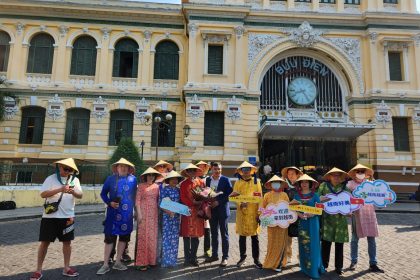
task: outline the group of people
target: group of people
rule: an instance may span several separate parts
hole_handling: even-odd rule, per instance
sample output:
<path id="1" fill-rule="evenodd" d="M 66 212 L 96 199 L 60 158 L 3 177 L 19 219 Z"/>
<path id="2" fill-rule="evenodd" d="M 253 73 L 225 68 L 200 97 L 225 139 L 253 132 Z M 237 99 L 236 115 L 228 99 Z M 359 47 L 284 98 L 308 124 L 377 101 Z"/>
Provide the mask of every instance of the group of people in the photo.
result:
<path id="1" fill-rule="evenodd" d="M 343 191 L 351 191 L 367 179 L 373 177 L 373 170 L 359 163 L 347 173 L 335 167 L 326 173 L 321 184 L 294 166 L 283 168 L 280 177 L 275 175 L 263 185 L 269 191 L 264 194 L 261 182 L 256 176 L 257 168 L 245 161 L 235 170 L 238 178 L 232 189 L 230 178 L 222 175 L 222 166 L 219 162 L 189 164 L 179 173 L 173 170 L 172 164 L 161 160 L 136 178 L 134 165 L 122 157 L 112 165 L 112 174 L 106 179 L 101 192 L 101 198 L 107 206 L 104 224 L 104 253 L 103 264 L 96 273 L 104 275 L 112 269 L 119 270 L 128 270 L 122 258 L 127 250 L 132 231 L 136 231 L 134 267 L 142 271 L 158 266 L 173 267 L 177 264 L 179 240 L 182 236 L 184 249 L 184 266 L 200 266 L 197 257 L 200 237 L 204 237 L 205 262 L 219 262 L 219 231 L 221 238 L 222 253 L 220 267 L 227 267 L 229 256 L 229 242 L 228 219 L 230 215 L 229 198 L 239 196 L 260 198 L 255 202 L 237 202 L 236 221 L 236 232 L 239 236 L 240 257 L 237 266 L 241 267 L 247 260 L 246 238 L 251 237 L 253 263 L 257 269 L 270 269 L 280 272 L 292 258 L 292 239 L 297 236 L 299 250 L 298 255 L 301 270 L 311 278 L 318 279 L 329 266 L 331 244 L 335 242 L 335 272 L 341 275 L 343 270 L 343 244 L 349 241 L 347 217 L 340 214 L 332 215 L 324 212 L 321 217 L 307 213 L 297 212 L 299 220 L 289 228 L 267 227 L 267 251 L 264 261 L 260 262 L 259 236 L 261 229 L 259 216 L 263 207 L 283 201 L 293 204 L 312 206 L 326 201 L 329 193 L 337 194 Z M 45 198 L 45 211 L 41 221 L 37 268 L 30 280 L 42 279 L 42 267 L 49 244 L 57 238 L 63 243 L 64 264 L 63 275 L 71 277 L 77 276 L 78 272 L 70 266 L 71 242 L 74 238 L 74 212 L 75 198 L 82 198 L 82 190 L 77 176 L 78 170 L 73 158 L 56 162 L 56 173 L 48 177 L 42 186 L 41 197 Z M 350 270 L 356 269 L 358 258 L 358 239 L 367 237 L 370 270 L 374 272 L 384 272 L 377 266 L 375 237 L 379 236 L 374 206 L 364 205 L 352 215 L 351 261 Z M 185 215 L 160 207 L 163 199 L 188 206 L 190 215 Z M 50 214 L 46 209 L 54 203 L 57 209 Z M 112 250 L 116 250 L 116 258 L 112 260 Z M 133 227 L 136 218 L 137 228 Z M 212 174 L 207 176 L 210 169 Z"/>

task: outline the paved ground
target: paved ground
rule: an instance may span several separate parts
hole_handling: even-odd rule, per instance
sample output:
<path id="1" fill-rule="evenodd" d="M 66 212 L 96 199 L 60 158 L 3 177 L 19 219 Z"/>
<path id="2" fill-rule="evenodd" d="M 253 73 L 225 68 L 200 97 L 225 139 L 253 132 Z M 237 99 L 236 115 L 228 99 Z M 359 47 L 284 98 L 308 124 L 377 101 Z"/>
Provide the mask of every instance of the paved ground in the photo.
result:
<path id="1" fill-rule="evenodd" d="M 99 268 L 103 253 L 102 232 L 101 222 L 104 218 L 102 214 L 90 214 L 77 217 L 77 238 L 73 246 L 72 263 L 81 274 L 77 279 L 219 279 L 308 279 L 299 270 L 296 257 L 297 247 L 294 241 L 294 259 L 289 268 L 278 274 L 271 271 L 253 269 L 251 265 L 252 261 L 250 257 L 246 266 L 239 269 L 234 266 L 239 257 L 238 239 L 234 231 L 234 214 L 231 220 L 230 226 L 231 240 L 231 248 L 228 268 L 220 269 L 216 263 L 203 265 L 198 268 L 185 268 L 181 265 L 175 269 L 153 269 L 146 272 L 137 271 L 132 268 L 125 272 L 113 271 L 102 277 L 96 276 L 95 272 Z M 360 243 L 360 255 L 359 268 L 354 272 L 347 271 L 339 278 L 333 271 L 326 274 L 323 279 L 420 279 L 420 214 L 413 214 L 379 213 L 380 237 L 377 242 L 379 265 L 386 270 L 386 274 L 372 274 L 367 271 L 368 263 L 366 243 L 363 239 Z M 0 222 L 0 280 L 7 279 L 27 279 L 35 266 L 39 223 L 40 218 L 26 220 L 4 221 Z M 57 242 L 51 245 L 44 268 L 44 279 L 65 279 L 61 275 L 62 260 L 61 245 Z M 261 261 L 264 260 L 266 248 L 266 230 L 263 230 L 260 239 Z M 349 245 L 345 244 L 345 267 L 349 266 Z M 179 263 L 183 262 L 182 241 L 180 243 Z M 134 243 L 129 247 L 133 251 Z M 202 242 L 199 250 L 202 252 Z M 250 252 L 250 244 L 248 246 Z"/>

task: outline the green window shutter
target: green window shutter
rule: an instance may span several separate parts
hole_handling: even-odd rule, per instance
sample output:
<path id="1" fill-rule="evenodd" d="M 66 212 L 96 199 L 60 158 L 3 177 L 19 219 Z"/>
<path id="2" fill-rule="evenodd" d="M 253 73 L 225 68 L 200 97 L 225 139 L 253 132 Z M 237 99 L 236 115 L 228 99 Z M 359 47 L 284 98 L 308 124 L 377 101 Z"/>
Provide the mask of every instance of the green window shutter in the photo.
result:
<path id="1" fill-rule="evenodd" d="M 139 46 L 135 41 L 131 39 L 126 38 L 119 40 L 115 46 L 114 54 L 113 71 L 113 77 L 117 77 L 136 78 L 138 74 L 138 69 L 139 51 L 138 53 Z"/>
<path id="2" fill-rule="evenodd" d="M 10 48 L 9 42 L 11 41 L 10 36 L 5 32 L 1 32 L 0 30 L 0 71 L 2 71 L 6 72 L 7 70 L 9 56 Z"/>
<path id="3" fill-rule="evenodd" d="M 137 78 L 138 74 L 138 67 L 139 55 L 138 51 L 134 52 L 133 53 L 133 60 L 132 69 L 131 74 L 132 72 L 131 78 Z"/>
<path id="4" fill-rule="evenodd" d="M 113 77 L 119 77 L 119 73 L 120 59 L 120 52 L 118 51 L 114 51 L 114 55 L 113 70 Z"/>
<path id="5" fill-rule="evenodd" d="M 209 45 L 208 48 L 208 74 L 223 74 L 223 46 L 215 45 Z"/>
<path id="6" fill-rule="evenodd" d="M 205 112 L 204 127 L 204 146 L 224 146 L 224 112 Z"/>
<path id="7" fill-rule="evenodd" d="M 130 111 L 126 110 L 115 110 L 111 112 L 110 130 L 109 139 L 109 145 L 112 146 L 118 145 L 119 141 L 122 137 L 127 137 L 132 138 L 133 128 L 133 123 L 134 113 Z"/>
<path id="8" fill-rule="evenodd" d="M 393 127 L 394 145 L 395 151 L 410 151 L 409 140 L 408 122 L 408 118 L 392 118 Z"/>
<path id="9" fill-rule="evenodd" d="M 74 43 L 72 52 L 71 71 L 70 73 L 73 75 L 79 75 L 94 76 L 96 69 L 96 61 L 97 51 L 96 49 L 97 45 L 95 39 L 89 36 L 82 36 L 77 39 Z"/>
<path id="10" fill-rule="evenodd" d="M 19 143 L 21 144 L 25 144 L 26 142 L 27 133 L 28 125 L 28 117 L 27 117 L 23 114 L 22 113 L 22 117 L 20 129 Z"/>
<path id="11" fill-rule="evenodd" d="M 388 52 L 389 68 L 390 81 L 401 81 L 403 80 L 402 73 L 401 56 L 401 53 L 399 52 Z"/>
<path id="12" fill-rule="evenodd" d="M 179 50 L 178 46 L 172 41 L 161 41 L 156 47 L 155 59 L 154 68 L 154 79 L 178 80 L 179 74 L 179 53 L 178 55 Z"/>
<path id="13" fill-rule="evenodd" d="M 79 120 L 79 127 L 78 140 L 78 144 L 81 145 L 86 145 L 88 144 L 89 130 L 89 119 L 84 118 Z"/>
<path id="14" fill-rule="evenodd" d="M 32 106 L 30 106 L 22 109 L 22 115 L 21 126 L 20 130 L 19 143 L 26 144 L 42 144 L 43 138 L 44 127 L 45 119 L 45 109 L 43 108 Z M 30 121 L 33 126 L 32 128 L 29 128 Z"/>
<path id="15" fill-rule="evenodd" d="M 30 42 L 29 52 L 28 56 L 27 73 L 33 73 L 52 74 L 52 67 L 54 50 L 53 46 L 54 40 L 49 34 L 41 33 L 32 38 Z"/>
<path id="16" fill-rule="evenodd" d="M 86 109 L 81 108 L 67 109 L 66 129 L 65 134 L 65 145 L 88 145 L 88 138 L 90 115 L 90 111 Z"/>
<path id="17" fill-rule="evenodd" d="M 66 123 L 65 135 L 65 139 L 64 144 L 69 145 L 73 144 L 72 142 L 73 128 L 74 120 L 72 115 L 71 117 L 68 111 L 68 113 Z"/>

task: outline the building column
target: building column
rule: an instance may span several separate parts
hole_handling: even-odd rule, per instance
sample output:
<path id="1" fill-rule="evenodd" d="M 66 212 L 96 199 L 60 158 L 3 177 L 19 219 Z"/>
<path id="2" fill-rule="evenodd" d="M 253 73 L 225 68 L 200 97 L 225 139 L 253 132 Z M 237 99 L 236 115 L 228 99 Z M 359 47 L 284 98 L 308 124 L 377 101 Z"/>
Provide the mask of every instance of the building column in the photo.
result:
<path id="1" fill-rule="evenodd" d="M 336 1 L 337 5 L 336 3 L 337 7 L 337 12 L 343 12 L 344 10 L 344 0 L 338 0 Z"/>
<path id="2" fill-rule="evenodd" d="M 188 25 L 189 39 L 188 44 L 189 42 L 188 61 L 188 74 L 187 83 L 193 83 L 197 81 L 196 76 L 196 72 L 198 71 L 197 67 L 195 67 L 196 62 L 197 50 L 197 36 L 198 28 L 197 24 L 193 23 L 189 23 Z"/>
<path id="3" fill-rule="evenodd" d="M 295 6 L 295 0 L 287 0 L 287 9 L 293 9 Z"/>
<path id="4" fill-rule="evenodd" d="M 235 87 L 239 87 L 239 85 L 243 86 L 244 84 L 244 72 L 247 68 L 246 64 L 247 60 L 243 58 L 247 57 L 243 54 L 243 53 L 245 49 L 248 49 L 246 45 L 247 41 L 245 36 L 245 28 L 242 26 L 239 26 L 235 27 L 236 40 L 235 53 Z"/>
<path id="5" fill-rule="evenodd" d="M 414 51 L 414 61 L 415 77 L 419 77 L 420 75 L 420 33 L 414 36 L 414 43 L 413 47 Z M 411 82 L 415 82 L 415 87 L 418 88 L 420 87 L 420 83 L 419 79 L 413 79 L 415 80 Z"/>
<path id="6" fill-rule="evenodd" d="M 107 84 L 111 81 L 112 77 L 113 47 L 109 47 L 109 39 L 111 30 L 105 28 L 101 29 L 103 36 L 102 41 L 101 48 L 98 52 L 97 67 L 98 71 L 96 74 L 96 83 L 103 86 Z"/>
<path id="7" fill-rule="evenodd" d="M 154 68 L 151 68 L 152 55 L 154 56 L 154 52 L 152 53 L 151 48 L 151 44 L 152 32 L 148 30 L 144 32 L 144 45 L 142 53 L 138 54 L 140 59 L 140 54 L 141 54 L 141 60 L 139 59 L 139 63 L 141 65 L 141 69 L 139 66 L 139 79 L 138 79 L 140 83 L 142 88 L 148 87 L 151 85 L 150 80 L 150 76 L 153 79 L 153 75 L 149 72 Z"/>
<path id="8" fill-rule="evenodd" d="M 319 11 L 319 0 L 312 0 L 312 11 Z"/>
<path id="9" fill-rule="evenodd" d="M 383 82 L 383 77 L 380 77 L 379 74 L 382 71 L 376 71 L 374 68 L 377 64 L 380 59 L 380 57 L 378 54 L 378 45 L 377 40 L 378 34 L 375 32 L 369 32 L 368 35 L 369 42 L 368 40 L 369 48 L 370 69 L 371 77 L 371 86 L 372 90 L 379 89 L 381 79 Z"/>

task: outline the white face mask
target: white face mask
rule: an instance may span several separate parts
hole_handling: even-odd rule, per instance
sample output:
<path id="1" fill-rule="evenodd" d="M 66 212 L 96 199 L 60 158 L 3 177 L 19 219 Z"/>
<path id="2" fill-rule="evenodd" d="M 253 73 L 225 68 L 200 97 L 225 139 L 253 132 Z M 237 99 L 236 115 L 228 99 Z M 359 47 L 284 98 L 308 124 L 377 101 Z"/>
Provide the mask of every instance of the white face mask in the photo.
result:
<path id="1" fill-rule="evenodd" d="M 281 185 L 280 183 L 273 183 L 271 184 L 273 189 L 277 191 L 278 190 L 280 189 Z"/>
<path id="2" fill-rule="evenodd" d="M 360 174 L 362 173 L 358 173 L 357 175 L 356 173 L 356 178 L 359 180 L 364 180 L 366 176 L 364 173 Z"/>

